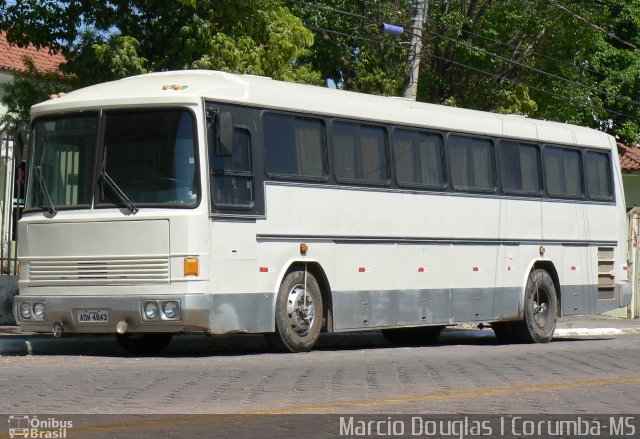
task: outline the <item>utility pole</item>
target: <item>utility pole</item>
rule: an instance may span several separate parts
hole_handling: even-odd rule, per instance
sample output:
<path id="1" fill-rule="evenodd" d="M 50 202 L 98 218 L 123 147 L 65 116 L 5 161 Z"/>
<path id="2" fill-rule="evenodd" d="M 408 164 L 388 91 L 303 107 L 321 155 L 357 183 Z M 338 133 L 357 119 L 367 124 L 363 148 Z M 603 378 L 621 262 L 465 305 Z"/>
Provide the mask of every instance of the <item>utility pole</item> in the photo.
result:
<path id="1" fill-rule="evenodd" d="M 423 28 L 426 18 L 428 12 L 429 0 L 416 0 L 416 14 L 413 20 L 413 24 L 411 34 L 410 50 L 408 55 L 409 73 L 405 88 L 404 97 L 415 100 L 417 95 L 418 78 L 422 47 L 422 36 Z"/>

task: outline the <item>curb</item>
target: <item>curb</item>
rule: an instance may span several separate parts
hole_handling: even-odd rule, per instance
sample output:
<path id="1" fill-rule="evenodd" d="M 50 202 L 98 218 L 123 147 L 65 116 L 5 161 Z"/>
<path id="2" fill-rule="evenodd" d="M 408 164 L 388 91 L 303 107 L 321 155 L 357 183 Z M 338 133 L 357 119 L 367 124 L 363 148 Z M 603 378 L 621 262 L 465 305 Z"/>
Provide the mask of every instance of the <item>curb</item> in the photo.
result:
<path id="1" fill-rule="evenodd" d="M 5 355 L 16 356 L 25 356 L 32 355 L 32 346 L 30 341 L 25 339 L 12 337 L 10 338 L 0 339 L 0 357 Z"/>
<path id="2" fill-rule="evenodd" d="M 635 334 L 640 333 L 640 328 L 623 328 L 625 329 L 609 327 L 610 328 L 556 328 L 554 338 L 557 337 L 561 338 L 566 337 L 574 337 L 597 336 L 617 335 L 628 334 Z"/>

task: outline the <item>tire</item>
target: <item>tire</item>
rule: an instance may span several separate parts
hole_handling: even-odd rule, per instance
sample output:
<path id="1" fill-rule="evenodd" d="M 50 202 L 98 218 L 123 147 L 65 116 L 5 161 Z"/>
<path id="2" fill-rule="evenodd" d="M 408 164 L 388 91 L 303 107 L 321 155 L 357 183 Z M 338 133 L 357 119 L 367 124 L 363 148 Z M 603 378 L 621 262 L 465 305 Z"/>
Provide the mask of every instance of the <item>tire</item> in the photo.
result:
<path id="1" fill-rule="evenodd" d="M 427 326 L 425 327 L 397 328 L 391 329 L 385 329 L 381 331 L 383 336 L 390 344 L 397 345 L 414 345 L 431 344 L 435 343 L 441 332 L 445 326 Z"/>
<path id="2" fill-rule="evenodd" d="M 513 330 L 516 341 L 524 343 L 547 343 L 552 340 L 557 321 L 558 309 L 558 301 L 555 286 L 551 277 L 545 270 L 539 269 L 535 269 L 530 275 L 527 282 L 524 299 L 524 320 L 513 324 Z"/>
<path id="3" fill-rule="evenodd" d="M 116 338 L 121 347 L 129 354 L 144 355 L 148 355 L 157 354 L 163 351 L 169 344 L 172 338 L 172 334 L 162 333 L 147 334 L 139 336 L 128 334 L 121 335 L 117 333 Z"/>
<path id="4" fill-rule="evenodd" d="M 271 345 L 282 352 L 307 352 L 311 350 L 318 340 L 322 325 L 323 311 L 322 298 L 319 285 L 315 277 L 307 271 L 305 285 L 305 269 L 290 272 L 285 277 L 280 287 L 276 301 L 275 320 L 276 331 L 272 334 L 267 334 L 267 338 Z"/>

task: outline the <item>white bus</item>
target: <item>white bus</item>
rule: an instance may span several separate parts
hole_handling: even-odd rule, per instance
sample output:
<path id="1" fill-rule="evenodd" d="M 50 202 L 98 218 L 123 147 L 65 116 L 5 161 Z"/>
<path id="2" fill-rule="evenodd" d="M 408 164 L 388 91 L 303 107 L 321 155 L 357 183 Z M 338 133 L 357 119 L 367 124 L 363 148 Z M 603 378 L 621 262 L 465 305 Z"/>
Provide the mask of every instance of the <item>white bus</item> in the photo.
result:
<path id="1" fill-rule="evenodd" d="M 576 126 L 414 102 L 211 71 L 158 72 L 88 87 L 33 107 L 26 209 L 19 225 L 20 291 L 14 306 L 15 317 L 24 330 L 60 334 L 113 333 L 128 351 L 161 350 L 175 333 L 264 333 L 283 351 L 309 351 L 322 333 L 380 329 L 389 340 L 434 339 L 445 325 L 487 322 L 502 341 L 550 342 L 559 315 L 599 313 L 630 304 L 624 199 L 614 138 L 601 132 Z"/>

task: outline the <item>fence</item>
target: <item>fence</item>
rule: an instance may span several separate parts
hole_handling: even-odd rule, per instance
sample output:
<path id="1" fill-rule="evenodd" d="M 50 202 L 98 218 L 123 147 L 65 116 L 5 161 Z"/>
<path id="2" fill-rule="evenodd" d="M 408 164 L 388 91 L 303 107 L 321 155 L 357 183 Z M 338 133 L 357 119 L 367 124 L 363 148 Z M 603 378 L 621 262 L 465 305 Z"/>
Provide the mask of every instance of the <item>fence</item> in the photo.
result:
<path id="1" fill-rule="evenodd" d="M 17 234 L 16 225 L 23 207 L 22 193 L 22 187 L 24 179 L 22 170 L 16 171 L 14 149 L 14 142 L 16 130 L 16 124 L 6 119 L 0 119 L 0 325 L 14 324 L 12 312 L 13 299 L 18 291 L 17 275 L 18 270 L 17 255 Z M 16 183 L 16 175 L 20 176 Z"/>

